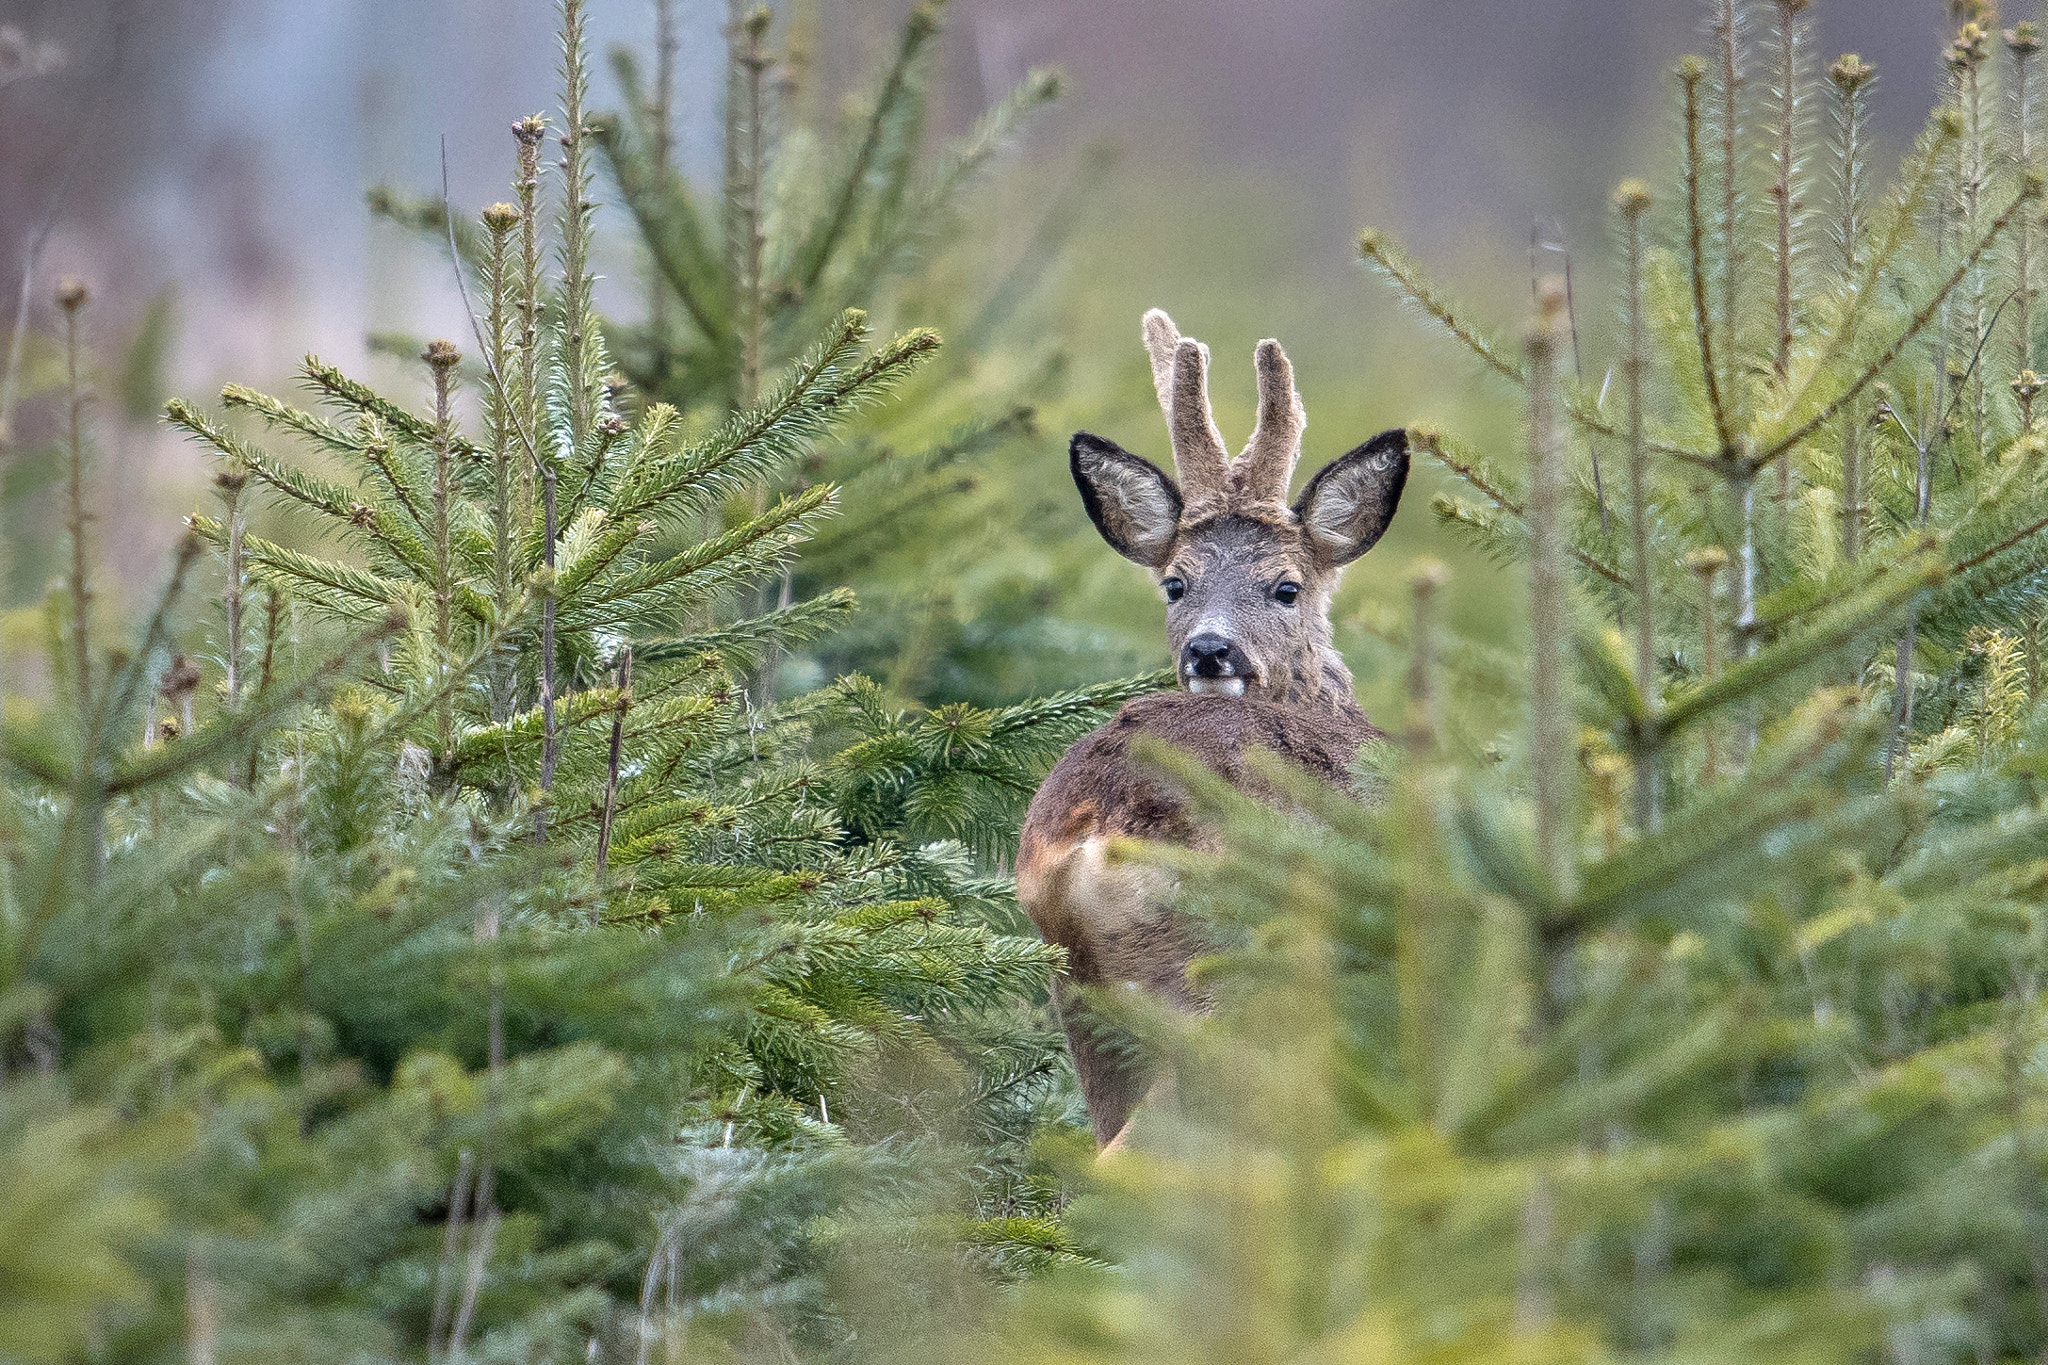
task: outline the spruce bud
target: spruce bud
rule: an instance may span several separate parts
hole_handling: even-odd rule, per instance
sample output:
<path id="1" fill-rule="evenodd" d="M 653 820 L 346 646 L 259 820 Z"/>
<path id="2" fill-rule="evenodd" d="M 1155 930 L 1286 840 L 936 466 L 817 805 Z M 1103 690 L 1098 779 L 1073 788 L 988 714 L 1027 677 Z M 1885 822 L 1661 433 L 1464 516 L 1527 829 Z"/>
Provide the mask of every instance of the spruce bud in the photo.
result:
<path id="1" fill-rule="evenodd" d="M 201 681 L 200 669 L 179 653 L 174 655 L 162 678 L 159 690 L 162 696 L 175 704 L 180 704 L 197 689 Z"/>
<path id="2" fill-rule="evenodd" d="M 1730 562 L 1727 552 L 1719 546 L 1707 546 L 1689 553 L 1685 559 L 1686 566 L 1695 574 L 1709 579 L 1725 569 Z"/>
<path id="3" fill-rule="evenodd" d="M 1852 94 L 1867 85 L 1875 76 L 1876 68 L 1862 59 L 1859 54 L 1849 53 L 1842 56 L 1828 68 L 1829 79 L 1843 94 Z"/>
<path id="4" fill-rule="evenodd" d="M 1975 21 L 1963 25 L 1947 51 L 1946 60 L 1951 67 L 1960 70 L 1973 70 L 1983 62 L 1988 54 L 1988 36 L 1984 28 Z"/>

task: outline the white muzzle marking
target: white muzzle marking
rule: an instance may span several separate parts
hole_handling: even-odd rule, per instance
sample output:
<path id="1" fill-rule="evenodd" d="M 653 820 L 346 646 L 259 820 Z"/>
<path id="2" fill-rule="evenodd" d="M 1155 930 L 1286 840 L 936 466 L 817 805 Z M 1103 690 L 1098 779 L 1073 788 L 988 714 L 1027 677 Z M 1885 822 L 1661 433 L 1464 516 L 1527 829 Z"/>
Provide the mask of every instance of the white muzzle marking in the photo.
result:
<path id="1" fill-rule="evenodd" d="M 1240 675 L 1214 678 L 1192 677 L 1187 678 L 1187 691 L 1196 694 L 1212 694 L 1239 697 L 1243 696 L 1246 688 L 1246 679 Z"/>

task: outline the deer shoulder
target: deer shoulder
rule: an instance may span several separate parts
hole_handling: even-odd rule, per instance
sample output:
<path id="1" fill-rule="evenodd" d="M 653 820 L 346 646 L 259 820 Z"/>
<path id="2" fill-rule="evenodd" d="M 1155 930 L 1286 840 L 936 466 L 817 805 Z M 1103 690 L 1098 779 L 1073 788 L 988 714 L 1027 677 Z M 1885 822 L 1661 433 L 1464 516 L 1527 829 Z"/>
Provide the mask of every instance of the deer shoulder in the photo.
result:
<path id="1" fill-rule="evenodd" d="M 1157 842 L 1212 849 L 1215 835 L 1194 814 L 1173 778 L 1144 759 L 1142 739 L 1185 752 L 1247 795 L 1270 800 L 1274 795 L 1251 761 L 1261 751 L 1332 785 L 1350 787 L 1352 766 L 1362 745 L 1381 736 L 1360 711 L 1290 706 L 1258 698 L 1173 691 L 1126 702 L 1112 721 L 1071 746 L 1041 785 L 1026 814 L 1017 861 L 1018 893 L 1044 938 L 1067 949 L 1072 979 L 1087 985 L 1126 981 L 1152 988 L 1179 1004 L 1197 1003 L 1185 983 L 1185 932 L 1164 926 L 1171 886 L 1154 869 L 1116 856 L 1121 841 Z"/>

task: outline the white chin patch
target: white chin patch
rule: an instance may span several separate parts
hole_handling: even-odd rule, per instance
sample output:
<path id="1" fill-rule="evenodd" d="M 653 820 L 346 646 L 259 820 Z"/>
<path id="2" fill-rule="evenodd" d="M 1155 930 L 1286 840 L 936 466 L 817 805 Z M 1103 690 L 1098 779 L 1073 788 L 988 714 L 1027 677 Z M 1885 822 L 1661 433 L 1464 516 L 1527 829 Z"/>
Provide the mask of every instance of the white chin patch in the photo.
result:
<path id="1" fill-rule="evenodd" d="M 1188 691 L 1195 694 L 1212 694 L 1239 697 L 1243 695 L 1246 688 L 1246 680 L 1242 677 L 1224 677 L 1212 678 L 1194 677 L 1187 680 Z"/>

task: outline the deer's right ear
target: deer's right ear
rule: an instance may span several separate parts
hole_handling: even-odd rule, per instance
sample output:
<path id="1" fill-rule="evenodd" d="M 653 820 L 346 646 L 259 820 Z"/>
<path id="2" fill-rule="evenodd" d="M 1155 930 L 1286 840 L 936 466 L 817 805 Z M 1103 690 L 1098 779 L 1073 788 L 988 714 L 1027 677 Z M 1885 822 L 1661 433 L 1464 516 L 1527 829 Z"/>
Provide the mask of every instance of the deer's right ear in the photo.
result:
<path id="1" fill-rule="evenodd" d="M 1127 452 L 1114 443 L 1085 432 L 1074 435 L 1070 447 L 1070 466 L 1084 505 L 1100 534 L 1120 555 L 1149 568 L 1162 568 L 1171 554 L 1183 505 L 1180 491 L 1171 478 L 1147 460 Z"/>

